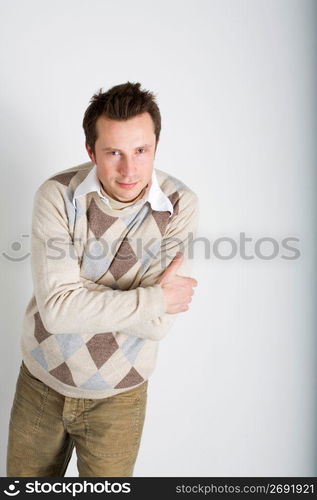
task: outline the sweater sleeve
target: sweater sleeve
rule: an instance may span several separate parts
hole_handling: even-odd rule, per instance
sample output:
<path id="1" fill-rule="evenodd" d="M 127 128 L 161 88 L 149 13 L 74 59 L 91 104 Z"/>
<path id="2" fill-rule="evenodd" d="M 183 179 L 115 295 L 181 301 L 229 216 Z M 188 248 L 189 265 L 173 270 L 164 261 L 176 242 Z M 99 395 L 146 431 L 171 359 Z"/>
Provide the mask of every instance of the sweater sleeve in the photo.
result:
<path id="1" fill-rule="evenodd" d="M 109 289 L 105 289 L 103 293 L 99 291 L 85 287 L 80 275 L 80 268 L 68 226 L 67 216 L 65 212 L 64 200 L 58 188 L 52 188 L 51 181 L 45 181 L 37 190 L 34 197 L 32 217 L 31 252 L 31 265 L 34 293 L 41 318 L 45 328 L 52 334 L 78 333 L 85 334 L 111 332 L 117 330 L 121 330 L 144 321 L 153 320 L 165 314 L 166 306 L 164 294 L 160 285 L 153 285 L 145 288 L 141 286 L 131 290 L 124 291 Z M 59 255 L 53 254 L 54 244 L 58 243 Z"/>
<path id="2" fill-rule="evenodd" d="M 143 287 L 152 287 L 165 270 L 175 256 L 178 251 L 183 252 L 184 258 L 177 272 L 181 276 L 190 276 L 193 268 L 193 250 L 192 241 L 196 238 L 199 220 L 199 201 L 197 195 L 192 191 L 184 196 L 181 204 L 182 208 L 178 215 L 174 217 L 168 226 L 159 250 L 142 277 L 139 285 Z M 164 313 L 153 319 L 143 318 L 139 321 L 129 325 L 122 330 L 122 333 L 143 338 L 148 338 L 152 340 L 161 340 L 168 332 L 175 321 L 179 313 L 175 314 Z M 84 279 L 84 284 L 87 288 L 101 291 L 106 288 L 112 290 L 103 285 Z"/>

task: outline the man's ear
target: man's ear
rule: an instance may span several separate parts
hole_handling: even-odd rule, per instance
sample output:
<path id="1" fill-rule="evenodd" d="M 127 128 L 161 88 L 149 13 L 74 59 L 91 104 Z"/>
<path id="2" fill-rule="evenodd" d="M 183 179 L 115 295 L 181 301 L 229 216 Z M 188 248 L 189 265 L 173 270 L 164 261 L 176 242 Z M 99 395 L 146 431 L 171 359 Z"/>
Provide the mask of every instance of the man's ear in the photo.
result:
<path id="1" fill-rule="evenodd" d="M 93 152 L 90 146 L 86 143 L 85 142 L 85 146 L 89 156 L 92 162 L 95 163 L 95 157 Z"/>
<path id="2" fill-rule="evenodd" d="M 154 156 L 156 155 L 157 148 L 159 141 L 160 140 L 157 140 L 155 145 Z"/>

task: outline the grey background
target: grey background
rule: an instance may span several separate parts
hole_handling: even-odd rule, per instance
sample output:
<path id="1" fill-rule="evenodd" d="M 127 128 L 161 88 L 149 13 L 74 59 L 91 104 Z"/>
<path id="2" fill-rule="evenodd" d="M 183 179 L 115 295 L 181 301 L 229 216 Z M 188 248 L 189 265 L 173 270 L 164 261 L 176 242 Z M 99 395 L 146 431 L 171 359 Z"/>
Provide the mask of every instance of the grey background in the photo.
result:
<path id="1" fill-rule="evenodd" d="M 253 239 L 247 244 L 247 253 L 256 257 L 248 261 L 239 255 L 228 259 L 204 255 L 203 243 L 196 244 L 194 274 L 199 284 L 189 311 L 181 314 L 171 332 L 161 343 L 156 370 L 150 380 L 147 415 L 134 476 L 317 476 L 316 415 L 315 260 L 316 63 L 316 2 L 305 0 L 255 0 L 139 1 L 1 1 L 0 41 L 1 81 L 1 278 L 1 441 L 0 474 L 4 476 L 9 415 L 21 358 L 19 344 L 24 311 L 32 292 L 29 240 L 33 194 L 41 182 L 54 173 L 88 160 L 80 121 L 94 91 L 128 81 L 140 81 L 143 87 L 155 91 L 162 115 L 162 131 L 155 166 L 183 180 L 199 195 L 201 211 L 199 235 L 212 245 L 217 238 L 229 237 L 239 245 L 240 232 Z M 265 237 L 275 238 L 279 254 L 273 259 L 261 259 L 255 256 L 255 241 Z M 281 241 L 287 237 L 298 237 L 299 258 L 291 261 L 281 257 L 292 253 L 282 248 Z M 75 453 L 66 476 L 78 476 Z M 231 254 L 229 242 L 218 248 L 222 255 Z M 272 248 L 268 241 L 260 249 L 269 256 Z"/>

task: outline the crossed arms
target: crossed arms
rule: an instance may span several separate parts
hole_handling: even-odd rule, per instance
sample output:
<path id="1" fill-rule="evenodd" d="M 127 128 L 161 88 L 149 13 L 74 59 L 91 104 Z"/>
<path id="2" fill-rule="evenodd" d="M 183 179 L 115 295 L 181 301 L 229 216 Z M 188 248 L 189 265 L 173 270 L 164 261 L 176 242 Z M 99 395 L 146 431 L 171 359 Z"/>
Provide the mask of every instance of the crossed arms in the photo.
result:
<path id="1" fill-rule="evenodd" d="M 50 181 L 45 181 L 35 193 L 32 217 L 32 245 L 31 264 L 34 292 L 41 319 L 47 331 L 53 334 L 72 333 L 85 334 L 111 332 L 120 332 L 133 336 L 154 340 L 159 340 L 164 337 L 175 320 L 178 314 L 168 314 L 163 289 L 157 281 L 164 271 L 162 267 L 162 253 L 165 257 L 166 267 L 179 250 L 183 252 L 184 258 L 177 274 L 188 276 L 193 265 L 187 254 L 190 234 L 196 235 L 198 219 L 198 198 L 192 191 L 185 192 L 182 208 L 168 225 L 159 251 L 142 277 L 138 287 L 130 290 L 115 290 L 82 277 L 73 242 L 69 232 L 68 221 L 62 194 Z M 59 249 L 64 250 L 62 258 L 49 258 L 48 240 L 58 237 Z"/>

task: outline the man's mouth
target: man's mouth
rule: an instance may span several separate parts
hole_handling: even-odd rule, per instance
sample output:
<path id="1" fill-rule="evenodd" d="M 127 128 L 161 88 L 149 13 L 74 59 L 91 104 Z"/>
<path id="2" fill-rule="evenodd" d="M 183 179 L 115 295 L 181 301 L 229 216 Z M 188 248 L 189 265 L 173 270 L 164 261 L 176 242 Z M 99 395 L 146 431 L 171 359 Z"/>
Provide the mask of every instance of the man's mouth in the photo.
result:
<path id="1" fill-rule="evenodd" d="M 125 189 L 130 189 L 137 185 L 138 181 L 137 181 L 133 183 L 124 183 L 118 182 L 119 186 Z"/>

